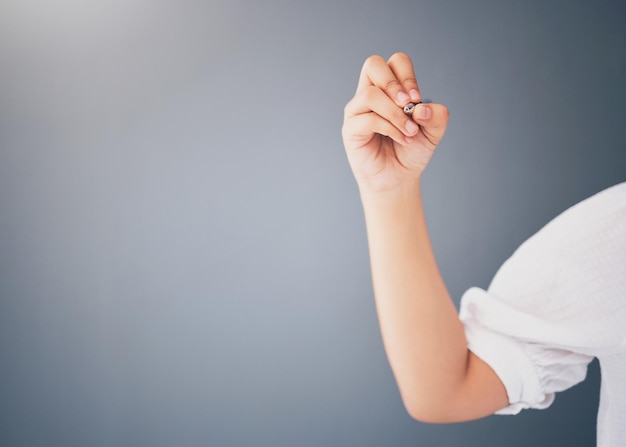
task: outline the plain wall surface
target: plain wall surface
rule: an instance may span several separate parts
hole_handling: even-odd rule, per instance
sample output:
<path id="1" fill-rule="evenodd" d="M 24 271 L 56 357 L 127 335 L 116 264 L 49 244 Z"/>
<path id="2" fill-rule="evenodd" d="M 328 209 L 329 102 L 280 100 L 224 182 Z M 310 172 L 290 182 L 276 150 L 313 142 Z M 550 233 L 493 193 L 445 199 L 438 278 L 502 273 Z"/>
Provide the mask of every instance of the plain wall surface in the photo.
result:
<path id="1" fill-rule="evenodd" d="M 423 193 L 431 235 L 440 267 L 456 303 L 469 286 L 486 287 L 500 265 L 517 246 L 565 208 L 626 178 L 626 8 L 619 1 L 263 1 L 2 1 L 0 5 L 0 446 L 417 446 L 594 446 L 600 372 L 594 361 L 586 382 L 558 396 L 551 408 L 454 425 L 429 425 L 410 420 L 403 407 L 381 343 L 371 288 L 364 223 L 357 189 L 344 154 L 340 133 L 344 105 L 353 95 L 362 62 L 369 55 L 405 51 L 413 58 L 424 97 L 446 104 L 452 113 L 449 130 L 423 177 Z"/>

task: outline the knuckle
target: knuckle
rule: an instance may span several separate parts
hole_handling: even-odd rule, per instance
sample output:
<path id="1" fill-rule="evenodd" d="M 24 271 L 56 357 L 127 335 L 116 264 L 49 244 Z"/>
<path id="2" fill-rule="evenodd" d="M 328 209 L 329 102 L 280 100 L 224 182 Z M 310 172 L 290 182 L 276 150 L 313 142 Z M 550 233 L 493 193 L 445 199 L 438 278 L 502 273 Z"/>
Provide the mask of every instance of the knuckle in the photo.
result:
<path id="1" fill-rule="evenodd" d="M 345 105 L 344 107 L 344 111 L 346 111 L 351 110 L 354 106 L 355 103 L 358 99 L 358 95 L 356 95 L 350 99 Z"/>
<path id="2" fill-rule="evenodd" d="M 417 85 L 417 80 L 415 77 L 411 76 L 410 76 L 403 79 L 403 82 L 407 84 L 412 84 Z"/>
<path id="3" fill-rule="evenodd" d="M 344 107 L 343 112 L 344 118 L 348 116 L 349 115 L 350 107 L 350 102 L 348 102 Z"/>
<path id="4" fill-rule="evenodd" d="M 410 61 L 410 59 L 408 55 L 406 53 L 402 52 L 396 52 L 390 57 L 390 61 L 394 60 L 393 61 L 399 60 L 397 61 L 403 62 Z"/>
<path id="5" fill-rule="evenodd" d="M 385 63 L 384 59 L 379 55 L 370 55 L 365 61 L 364 66 L 367 68 L 371 68 L 377 66 L 378 66 L 382 63 Z"/>
<path id="6" fill-rule="evenodd" d="M 385 83 L 383 87 L 386 91 L 394 90 L 400 88 L 401 88 L 401 86 L 400 82 L 396 79 L 391 79 L 386 82 Z"/>
<path id="7" fill-rule="evenodd" d="M 344 118 L 350 116 L 352 113 L 353 108 L 354 104 L 355 98 L 353 98 L 349 101 L 348 101 L 344 107 L 343 111 L 344 113 Z"/>

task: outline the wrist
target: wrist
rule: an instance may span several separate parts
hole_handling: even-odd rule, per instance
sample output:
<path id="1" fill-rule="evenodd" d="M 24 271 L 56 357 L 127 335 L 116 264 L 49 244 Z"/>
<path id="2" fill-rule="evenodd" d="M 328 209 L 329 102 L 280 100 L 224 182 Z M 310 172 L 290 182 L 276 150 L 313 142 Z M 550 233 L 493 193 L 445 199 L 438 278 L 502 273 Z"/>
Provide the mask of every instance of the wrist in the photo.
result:
<path id="1" fill-rule="evenodd" d="M 365 207 L 370 206 L 393 206 L 414 203 L 421 197 L 421 177 L 416 177 L 395 187 L 382 190 L 363 187 L 359 187 L 360 196 L 362 202 Z"/>

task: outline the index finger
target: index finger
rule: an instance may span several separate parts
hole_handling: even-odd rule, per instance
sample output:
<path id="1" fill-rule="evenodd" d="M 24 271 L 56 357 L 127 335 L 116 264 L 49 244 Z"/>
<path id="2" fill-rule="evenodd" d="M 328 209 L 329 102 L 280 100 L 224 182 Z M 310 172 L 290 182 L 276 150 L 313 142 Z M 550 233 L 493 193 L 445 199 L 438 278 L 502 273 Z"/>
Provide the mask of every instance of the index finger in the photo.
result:
<path id="1" fill-rule="evenodd" d="M 385 60 L 381 56 L 375 55 L 367 58 L 362 68 L 357 89 L 357 93 L 369 86 L 375 86 L 379 88 L 393 101 L 400 107 L 404 107 L 411 99 L 403 86 Z"/>

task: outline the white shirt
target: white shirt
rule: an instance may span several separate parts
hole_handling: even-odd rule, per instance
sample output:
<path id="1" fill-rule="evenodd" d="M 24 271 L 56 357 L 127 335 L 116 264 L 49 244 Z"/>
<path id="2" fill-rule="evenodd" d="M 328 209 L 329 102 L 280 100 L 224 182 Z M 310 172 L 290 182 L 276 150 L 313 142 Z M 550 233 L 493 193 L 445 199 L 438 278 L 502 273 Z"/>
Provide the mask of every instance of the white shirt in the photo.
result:
<path id="1" fill-rule="evenodd" d="M 555 393 L 573 386 L 585 378 L 588 363 L 596 356 L 599 360 L 602 377 L 597 431 L 598 447 L 626 447 L 626 182 L 601 192 L 579 203 L 562 213 L 519 247 L 498 271 L 487 291 L 473 287 L 462 296 L 460 317 L 465 326 L 469 349 L 491 366 L 506 388 L 510 404 L 497 414 L 515 414 L 526 408 L 546 408 L 553 402 Z"/>

